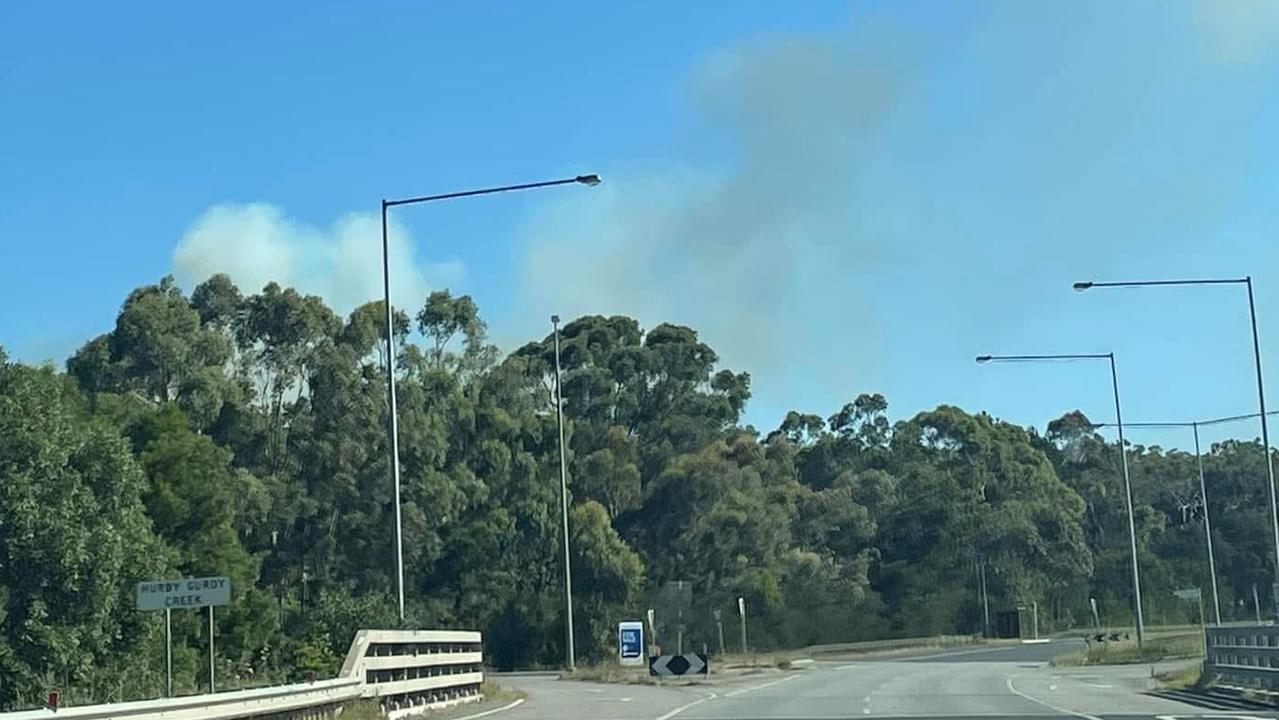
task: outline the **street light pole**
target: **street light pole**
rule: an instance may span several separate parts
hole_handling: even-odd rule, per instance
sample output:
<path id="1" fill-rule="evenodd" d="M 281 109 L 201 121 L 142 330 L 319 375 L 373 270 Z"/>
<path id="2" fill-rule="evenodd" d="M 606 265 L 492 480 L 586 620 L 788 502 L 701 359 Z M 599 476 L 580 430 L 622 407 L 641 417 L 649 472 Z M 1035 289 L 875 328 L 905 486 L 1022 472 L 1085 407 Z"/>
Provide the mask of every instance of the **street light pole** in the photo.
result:
<path id="1" fill-rule="evenodd" d="M 566 628 L 566 663 L 568 671 L 573 671 L 575 667 L 571 566 L 569 544 L 569 539 L 566 455 L 564 435 L 563 407 L 560 354 L 559 315 L 551 315 L 554 332 L 556 410 L 558 429 L 563 547 L 564 561 Z"/>
<path id="2" fill-rule="evenodd" d="M 1272 511 L 1272 527 L 1276 556 L 1276 572 L 1275 583 L 1279 585 L 1279 501 L 1277 503 L 1274 470 L 1271 455 L 1262 371 L 1253 288 L 1250 275 L 1244 278 L 1247 289 L 1254 354 L 1254 361 L 1256 374 L 1263 447 Z M 1279 614 L 1279 606 L 1275 610 Z"/>
<path id="3" fill-rule="evenodd" d="M 394 348 L 393 311 L 390 297 L 389 276 L 388 221 L 387 217 L 388 201 L 384 198 L 381 202 L 381 221 L 383 262 L 384 298 L 386 333 L 386 361 L 392 472 L 394 488 L 394 511 L 395 563 L 398 616 L 401 623 L 405 618 L 405 605 L 403 559 L 401 486 L 401 472 L 399 459 L 397 398 L 394 368 Z"/>
<path id="4" fill-rule="evenodd" d="M 1220 626 L 1220 607 L 1215 566 L 1215 553 L 1212 543 L 1210 513 L 1206 490 L 1206 485 L 1199 434 L 1199 427 L 1216 425 L 1259 417 L 1254 413 L 1187 422 L 1146 422 L 1128 423 L 1127 428 L 1192 428 L 1194 439 L 1198 478 L 1203 507 L 1205 538 L 1213 597 L 1216 624 Z M 1095 423 L 1093 427 L 1105 427 L 1107 423 Z M 1268 414 L 1275 414 L 1275 410 Z"/>
<path id="5" fill-rule="evenodd" d="M 1216 626 L 1221 625 L 1220 607 L 1215 567 L 1215 559 L 1212 545 L 1211 528 L 1209 516 L 1209 508 L 1206 493 L 1206 485 L 1198 430 L 1199 425 L 1196 421 L 1192 426 L 1194 438 L 1198 476 L 1200 487 L 1200 494 L 1203 506 L 1204 529 L 1208 558 Z"/>
<path id="6" fill-rule="evenodd" d="M 1130 541 L 1132 582 L 1134 587 L 1136 622 L 1136 633 L 1138 646 L 1142 646 L 1144 630 L 1137 551 L 1135 536 L 1135 524 L 1132 493 L 1122 421 L 1115 358 L 1113 352 L 1108 354 L 1112 379 L 1119 446 L 1124 483 Z"/>
<path id="7" fill-rule="evenodd" d="M 1132 493 L 1124 440 L 1115 358 L 1114 353 L 1086 354 L 1002 355 L 1004 356 L 982 355 L 977 357 L 975 361 L 981 364 L 992 362 L 1036 362 L 1066 360 L 1103 359 L 1108 361 L 1110 365 L 1113 392 L 1118 430 L 1122 472 L 1128 520 L 1137 645 L 1141 647 L 1144 640 L 1144 623 L 1133 512 Z"/>
<path id="8" fill-rule="evenodd" d="M 1275 553 L 1275 574 L 1276 587 L 1279 588 L 1279 500 L 1276 496 L 1276 484 L 1268 432 L 1268 427 L 1256 315 L 1252 282 L 1250 276 L 1239 278 L 1102 282 L 1087 281 L 1074 283 L 1073 288 L 1077 291 L 1085 291 L 1093 288 L 1210 285 L 1243 284 L 1247 289 L 1261 425 L 1262 442 L 1271 504 L 1272 531 Z M 1279 606 L 1275 610 L 1279 614 Z"/>
<path id="9" fill-rule="evenodd" d="M 386 344 L 386 369 L 389 415 L 390 457 L 394 487 L 395 539 L 395 555 L 398 616 L 402 622 L 405 618 L 401 486 L 401 474 L 398 441 L 397 400 L 394 370 L 395 361 L 393 319 L 389 282 L 388 211 L 391 207 L 467 197 L 572 184 L 596 186 L 602 181 L 598 174 L 586 174 L 569 178 L 399 199 L 381 199 L 381 222 Z"/>

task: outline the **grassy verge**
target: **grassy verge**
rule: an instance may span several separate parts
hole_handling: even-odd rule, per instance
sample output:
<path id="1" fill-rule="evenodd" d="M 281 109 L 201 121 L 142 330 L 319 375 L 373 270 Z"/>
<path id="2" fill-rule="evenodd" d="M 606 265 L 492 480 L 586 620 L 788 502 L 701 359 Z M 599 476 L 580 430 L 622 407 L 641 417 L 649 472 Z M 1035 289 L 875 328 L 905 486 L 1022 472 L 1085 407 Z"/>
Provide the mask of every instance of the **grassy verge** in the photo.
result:
<path id="1" fill-rule="evenodd" d="M 988 641 L 978 636 L 966 635 L 962 636 L 938 636 L 867 641 L 810 646 L 803 649 L 801 654 L 805 657 L 823 655 L 856 655 L 874 653 L 879 654 L 905 652 L 922 649 L 947 648 L 952 647 L 983 644 Z"/>
<path id="2" fill-rule="evenodd" d="M 385 720 L 386 715 L 382 713 L 379 703 L 373 700 L 359 700 L 343 705 L 339 717 L 343 720 Z M 523 692 L 510 688 L 503 687 L 489 679 L 485 679 L 481 687 L 481 691 L 484 697 L 484 702 L 504 704 L 526 696 Z M 439 713 L 445 713 L 456 710 L 459 706 L 440 709 Z"/>
<path id="3" fill-rule="evenodd" d="M 1153 662 L 1170 659 L 1202 657 L 1202 636 L 1195 634 L 1151 638 L 1147 638 L 1141 649 L 1133 640 L 1105 643 L 1094 643 L 1085 651 L 1065 654 L 1054 658 L 1051 664 L 1055 666 L 1069 666 L 1131 664 Z"/>
<path id="4" fill-rule="evenodd" d="M 486 677 L 481 686 L 481 693 L 487 701 L 509 702 L 518 699 L 526 698 L 526 693 L 518 689 L 501 686 L 490 678 Z"/>
<path id="5" fill-rule="evenodd" d="M 565 673 L 560 677 L 567 679 L 605 683 L 654 685 L 658 684 L 657 678 L 650 677 L 646 667 L 622 667 L 613 663 L 594 665 L 578 665 L 572 673 Z"/>
<path id="6" fill-rule="evenodd" d="M 376 701 L 366 700 L 360 700 L 343 705 L 339 716 L 344 720 L 384 720 L 385 718 L 380 709 L 379 705 Z"/>
<path id="7" fill-rule="evenodd" d="M 1200 665 L 1196 665 L 1176 670 L 1157 674 L 1155 678 L 1165 689 L 1180 690 L 1194 689 L 1199 687 L 1201 679 L 1202 669 Z"/>
<path id="8" fill-rule="evenodd" d="M 785 652 L 777 653 L 752 653 L 748 654 L 730 653 L 712 658 L 712 671 L 717 667 L 722 668 L 748 669 L 753 668 L 775 668 L 788 669 L 792 661 L 801 657 L 807 657 L 805 653 Z"/>

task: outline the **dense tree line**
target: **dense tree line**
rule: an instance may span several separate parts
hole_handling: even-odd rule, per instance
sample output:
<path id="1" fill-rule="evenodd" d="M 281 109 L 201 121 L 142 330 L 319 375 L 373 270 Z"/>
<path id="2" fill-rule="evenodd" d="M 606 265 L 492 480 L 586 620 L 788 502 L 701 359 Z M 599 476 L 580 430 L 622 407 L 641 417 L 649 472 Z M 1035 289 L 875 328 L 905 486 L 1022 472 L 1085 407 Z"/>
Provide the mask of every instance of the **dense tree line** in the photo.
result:
<path id="1" fill-rule="evenodd" d="M 0 360 L 0 707 L 28 705 L 53 686 L 81 701 L 155 696 L 161 687 L 162 629 L 160 615 L 133 610 L 136 581 L 183 575 L 224 574 L 233 577 L 235 601 L 217 620 L 222 684 L 277 681 L 332 671 L 358 627 L 395 626 L 392 493 L 386 424 L 384 308 L 375 301 L 339 318 L 321 299 L 272 284 L 249 296 L 218 274 L 185 295 L 169 278 L 129 294 L 112 330 L 84 344 L 59 371 Z M 1038 602 L 1045 626 L 1066 628 L 1090 625 L 1089 598 L 1097 598 L 1107 625 L 1131 618 L 1127 531 L 1116 449 L 1077 411 L 1052 422 L 1043 433 L 945 405 L 892 424 L 882 395 L 864 394 L 825 416 L 792 412 L 776 430 L 762 432 L 741 423 L 751 377 L 725 368 L 692 328 L 666 324 L 645 329 L 629 317 L 587 316 L 563 326 L 562 340 L 578 654 L 592 659 L 608 655 L 615 622 L 657 610 L 659 643 L 717 646 L 713 614 L 720 612 L 732 643 L 738 596 L 747 599 L 753 645 L 763 647 L 982 630 L 978 572 L 984 565 L 994 610 Z M 499 666 L 555 665 L 563 658 L 564 636 L 553 344 L 548 336 L 503 356 L 489 341 L 472 298 L 439 291 L 394 321 L 403 480 L 407 626 L 481 628 L 490 662 Z M 1193 456 L 1181 451 L 1130 445 L 1141 561 L 1151 621 L 1186 621 L 1196 614 L 1171 595 L 1173 588 L 1208 587 Z M 1270 587 L 1268 498 L 1259 443 L 1235 440 L 1213 446 L 1206 460 L 1226 616 L 1248 617 L 1253 584 Z M 205 641 L 199 615 L 174 613 L 178 689 L 196 689 Z"/>

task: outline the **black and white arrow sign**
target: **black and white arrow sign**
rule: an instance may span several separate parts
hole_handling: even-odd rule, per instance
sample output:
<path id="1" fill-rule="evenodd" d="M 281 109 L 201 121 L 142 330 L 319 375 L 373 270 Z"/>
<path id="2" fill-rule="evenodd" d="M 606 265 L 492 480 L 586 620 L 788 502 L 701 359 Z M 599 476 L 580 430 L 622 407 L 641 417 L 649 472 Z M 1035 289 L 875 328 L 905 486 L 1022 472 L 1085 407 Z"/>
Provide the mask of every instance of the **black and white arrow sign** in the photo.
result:
<path id="1" fill-rule="evenodd" d="M 690 653 L 681 655 L 669 655 L 651 656 L 649 660 L 650 675 L 657 676 L 670 677 L 697 674 L 708 674 L 709 668 L 706 656 L 699 654 Z"/>

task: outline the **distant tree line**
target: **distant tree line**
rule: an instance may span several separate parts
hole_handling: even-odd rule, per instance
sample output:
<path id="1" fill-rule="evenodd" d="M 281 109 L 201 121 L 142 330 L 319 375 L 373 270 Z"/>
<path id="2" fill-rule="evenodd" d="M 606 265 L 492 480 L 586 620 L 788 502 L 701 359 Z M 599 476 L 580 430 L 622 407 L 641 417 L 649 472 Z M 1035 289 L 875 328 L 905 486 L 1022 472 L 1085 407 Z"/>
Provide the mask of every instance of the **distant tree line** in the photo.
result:
<path id="1" fill-rule="evenodd" d="M 333 672 L 358 627 L 396 627 L 392 504 L 384 375 L 384 308 L 374 301 L 340 318 L 320 299 L 272 284 L 247 297 L 224 275 L 215 275 L 186 295 L 168 278 L 128 294 L 112 330 L 81 346 L 61 371 L 0 360 L 0 708 L 28 706 L 56 687 L 75 702 L 155 697 L 163 685 L 163 617 L 134 610 L 134 584 L 140 580 L 211 574 L 232 576 L 235 600 L 217 619 L 220 686 L 277 682 Z M 1089 598 L 1097 598 L 1106 625 L 1131 621 L 1127 528 L 1116 448 L 1075 411 L 1036 431 L 945 405 L 892 424 L 882 395 L 862 394 L 827 417 L 793 412 L 773 432 L 742 425 L 751 378 L 720 366 L 717 354 L 690 328 L 666 323 L 645 329 L 631 317 L 586 316 L 562 327 L 577 651 L 588 660 L 610 655 L 616 623 L 657 609 L 660 642 L 670 647 L 680 624 L 687 648 L 718 645 L 712 617 L 719 610 L 733 648 L 738 596 L 749 606 L 751 645 L 763 648 L 899 636 L 982 631 L 978 570 L 984 565 L 993 610 L 1038 603 L 1045 628 L 1090 626 Z M 488 661 L 500 667 L 555 666 L 564 658 L 564 629 L 553 345 L 547 336 L 504 356 L 492 345 L 473 299 L 440 290 L 395 319 L 408 626 L 480 628 Z M 1129 446 L 1149 621 L 1186 622 L 1198 613 L 1170 594 L 1176 588 L 1209 587 L 1199 515 L 1194 457 L 1179 450 Z M 1271 579 L 1269 502 L 1261 448 L 1254 440 L 1215 444 L 1205 459 L 1225 615 L 1250 618 L 1254 582 L 1265 600 Z M 178 690 L 193 693 L 205 675 L 202 615 L 177 611 L 173 616 Z"/>

